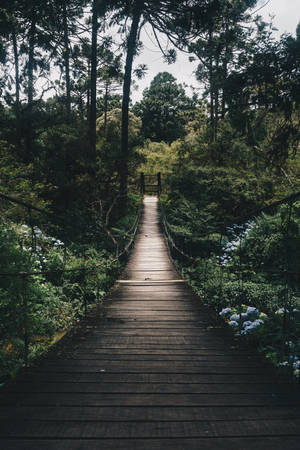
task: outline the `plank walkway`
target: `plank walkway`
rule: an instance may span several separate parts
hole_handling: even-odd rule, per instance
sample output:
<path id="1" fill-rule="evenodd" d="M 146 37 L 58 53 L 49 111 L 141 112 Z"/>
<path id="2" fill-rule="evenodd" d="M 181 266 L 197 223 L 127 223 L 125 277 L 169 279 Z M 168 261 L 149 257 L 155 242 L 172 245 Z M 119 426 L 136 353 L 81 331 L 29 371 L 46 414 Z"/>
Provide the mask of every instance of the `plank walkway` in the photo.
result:
<path id="1" fill-rule="evenodd" d="M 19 377 L 0 398 L 0 448 L 4 450 L 185 450 L 300 450 L 300 426 L 299 397 L 292 385 L 277 382 L 270 368 L 264 366 L 257 356 L 237 347 L 235 341 L 222 330 L 213 326 L 208 312 L 178 275 L 169 259 L 167 249 L 158 225 L 157 200 L 149 197 L 145 199 L 144 215 L 134 250 L 122 278 L 111 293 L 106 303 L 106 317 L 95 324 L 71 343 L 63 357 L 49 356 L 33 370 Z"/>

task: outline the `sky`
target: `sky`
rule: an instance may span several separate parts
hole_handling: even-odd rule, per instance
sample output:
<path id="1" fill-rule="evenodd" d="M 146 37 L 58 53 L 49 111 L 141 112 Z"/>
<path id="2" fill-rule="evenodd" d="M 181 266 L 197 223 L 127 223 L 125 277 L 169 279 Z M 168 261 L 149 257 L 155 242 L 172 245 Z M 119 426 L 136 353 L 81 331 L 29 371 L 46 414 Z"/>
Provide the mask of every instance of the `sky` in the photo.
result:
<path id="1" fill-rule="evenodd" d="M 177 53 L 177 63 L 170 65 L 164 63 L 160 51 L 155 44 L 154 38 L 149 28 L 145 28 L 141 38 L 144 48 L 140 56 L 135 59 L 135 67 L 139 64 L 147 64 L 148 68 L 146 76 L 141 80 L 137 80 L 138 90 L 132 90 L 132 99 L 133 103 L 141 99 L 143 90 L 150 85 L 150 83 L 156 74 L 160 72 L 166 71 L 170 73 L 176 78 L 178 83 L 192 85 L 196 88 L 200 88 L 193 73 L 197 66 L 197 63 L 191 63 L 188 59 L 188 55 L 181 53 Z M 272 21 L 278 31 L 273 33 L 278 37 L 284 33 L 288 33 L 295 35 L 297 25 L 300 21 L 300 0 L 259 0 L 254 12 L 263 5 L 266 5 L 256 13 L 261 15 L 266 22 L 270 22 L 270 15 L 274 17 Z M 191 94 L 192 90 L 186 89 L 187 93 Z"/>

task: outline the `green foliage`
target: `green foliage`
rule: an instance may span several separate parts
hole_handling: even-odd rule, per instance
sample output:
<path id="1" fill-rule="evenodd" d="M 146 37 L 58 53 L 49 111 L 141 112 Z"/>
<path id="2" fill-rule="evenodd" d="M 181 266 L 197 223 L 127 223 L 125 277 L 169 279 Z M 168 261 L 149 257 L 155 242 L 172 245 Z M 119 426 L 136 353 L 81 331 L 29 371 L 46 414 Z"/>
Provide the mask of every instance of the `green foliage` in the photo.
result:
<path id="1" fill-rule="evenodd" d="M 142 101 L 134 105 L 134 111 L 142 120 L 142 133 L 144 137 L 158 142 L 163 141 L 169 144 L 179 138 L 185 136 L 185 130 L 184 126 L 186 122 L 185 116 L 188 111 L 195 109 L 198 104 L 197 98 L 191 98 L 187 97 L 182 85 L 176 83 L 176 79 L 172 75 L 167 72 L 163 72 L 156 75 L 152 81 L 149 88 L 145 89 Z"/>
<path id="2" fill-rule="evenodd" d="M 273 216 L 263 215 L 257 218 L 255 222 L 243 240 L 241 255 L 248 265 L 267 270 L 283 270 L 287 268 L 291 271 L 296 272 L 300 272 L 300 230 L 299 202 L 295 202 L 293 213 L 287 205 L 282 206 L 277 214 Z"/>
<path id="3" fill-rule="evenodd" d="M 165 177 L 169 174 L 173 172 L 175 166 L 178 160 L 177 142 L 174 142 L 169 145 L 164 142 L 151 142 L 150 140 L 146 140 L 143 147 L 138 149 L 139 154 L 144 158 L 144 162 L 139 166 L 139 172 L 143 172 L 149 175 L 155 175 L 160 171 L 165 180 L 163 181 L 167 181 Z"/>
<path id="4" fill-rule="evenodd" d="M 191 204 L 191 208 L 196 207 L 200 212 L 214 217 L 215 224 L 229 225 L 240 219 L 249 217 L 249 213 L 256 211 L 262 204 L 264 200 L 273 196 L 274 189 L 272 180 L 267 177 L 258 178 L 250 172 L 228 168 L 200 167 L 191 167 L 182 165 L 177 167 L 176 175 L 173 174 L 170 181 L 171 188 L 170 199 L 175 209 L 177 204 L 181 204 L 182 197 L 186 198 L 187 202 Z"/>
<path id="5" fill-rule="evenodd" d="M 120 151 L 121 124 L 122 118 L 122 109 L 116 108 L 107 112 L 107 115 L 102 114 L 97 120 L 97 131 L 98 137 L 106 140 L 115 152 Z M 129 116 L 129 127 L 128 131 L 129 135 L 129 143 L 131 147 L 133 146 L 136 141 L 140 131 L 141 125 L 141 119 L 137 117 L 132 113 L 130 111 Z"/>
<path id="6" fill-rule="evenodd" d="M 24 224 L 20 226 L 7 221 L 0 224 L 0 343 L 1 379 L 13 374 L 23 364 L 25 356 L 25 333 L 28 337 L 29 351 L 27 356 L 30 361 L 43 352 L 58 338 L 73 326 L 89 310 L 101 302 L 119 274 L 122 267 L 121 262 L 115 258 L 115 248 L 112 248 L 108 238 L 102 229 L 102 239 L 96 240 L 97 230 L 93 230 L 93 243 L 84 241 L 70 244 L 67 249 L 64 243 L 58 239 L 48 235 L 37 227 L 32 228 Z M 122 251 L 132 237 L 132 231 L 126 234 L 129 228 L 133 227 L 140 201 L 138 196 L 130 193 L 128 205 L 128 215 L 120 218 L 116 212 L 111 217 L 111 226 L 118 241 L 118 251 Z"/>
<path id="7" fill-rule="evenodd" d="M 206 223 L 204 212 L 199 210 L 185 199 L 178 208 L 169 209 L 169 219 L 176 223 L 169 228 L 176 245 L 198 258 L 192 262 L 173 252 L 184 275 L 205 303 L 226 319 L 237 335 L 249 340 L 252 345 L 256 345 L 276 366 L 285 367 L 290 374 L 299 375 L 300 350 L 299 346 L 300 318 L 299 276 L 300 270 L 300 207 L 299 202 L 280 206 L 272 215 L 263 214 L 242 225 L 235 225 L 223 229 L 223 236 L 212 233 L 202 238 L 202 248 L 196 234 L 206 228 L 209 234 L 209 223 L 218 225 L 212 217 Z M 256 318 L 247 317 L 247 308 L 258 310 Z"/>

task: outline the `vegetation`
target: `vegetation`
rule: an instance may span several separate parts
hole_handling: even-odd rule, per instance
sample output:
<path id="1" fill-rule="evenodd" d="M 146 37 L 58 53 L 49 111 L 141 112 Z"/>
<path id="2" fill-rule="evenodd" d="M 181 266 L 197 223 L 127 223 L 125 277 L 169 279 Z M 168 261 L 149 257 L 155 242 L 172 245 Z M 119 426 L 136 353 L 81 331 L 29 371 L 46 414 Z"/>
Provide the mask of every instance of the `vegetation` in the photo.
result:
<path id="1" fill-rule="evenodd" d="M 168 217 L 173 223 L 165 223 L 168 232 L 170 249 L 173 254 L 179 268 L 206 304 L 213 308 L 234 330 L 236 334 L 256 345 L 269 358 L 278 366 L 282 366 L 298 376 L 300 367 L 300 312 L 299 280 L 300 268 L 300 220 L 299 209 L 300 201 L 280 206 L 278 211 L 270 215 L 263 213 L 239 225 L 225 226 L 223 222 L 216 223 L 210 214 L 199 214 L 189 203 L 179 209 L 169 209 Z M 188 219 L 188 227 L 184 226 Z M 187 254 L 182 252 L 182 247 Z"/>
<path id="2" fill-rule="evenodd" d="M 125 248 L 129 245 L 134 234 L 134 225 L 139 206 L 139 197 L 131 194 L 129 199 L 127 215 L 109 223 L 106 216 L 106 223 L 101 223 L 101 211 L 95 211 L 95 219 L 88 230 L 80 235 L 76 234 L 76 242 L 70 240 L 71 224 L 64 224 L 63 230 L 58 224 L 40 222 L 40 226 L 47 230 L 64 237 L 64 241 L 43 231 L 31 221 L 31 226 L 17 221 L 20 213 L 16 211 L 9 211 L 14 220 L 3 220 L 0 225 L 1 241 L 0 263 L 1 285 L 1 298 L 0 307 L 1 321 L 0 332 L 2 349 L 0 353 L 1 367 L 0 377 L 4 378 L 13 374 L 25 362 L 26 364 L 37 356 L 87 314 L 90 309 L 99 305 L 119 274 L 126 260 Z"/>
<path id="3" fill-rule="evenodd" d="M 299 212 L 298 193 L 300 189 L 299 123 L 300 87 L 300 30 L 298 25 L 295 37 L 286 34 L 275 40 L 271 26 L 253 14 L 256 1 L 145 1 L 50 0 L 44 1 L 3 0 L 0 9 L 0 191 L 1 196 L 0 219 L 0 311 L 2 319 L 0 325 L 1 356 L 5 374 L 15 371 L 27 358 L 32 359 L 56 335 L 70 328 L 90 306 L 99 303 L 113 282 L 120 268 L 118 256 L 131 238 L 138 207 L 137 178 L 140 171 L 152 176 L 160 171 L 163 178 L 163 202 L 169 222 L 166 226 L 177 262 L 196 290 L 218 313 L 229 307 L 222 315 L 246 339 L 256 338 L 258 344 L 276 364 L 286 364 L 298 371 L 299 345 Z M 134 67 L 135 57 L 142 53 L 141 29 L 149 26 L 165 61 L 173 63 L 179 51 L 185 51 L 198 65 L 195 77 L 203 95 L 188 96 L 183 86 L 168 72 L 158 73 L 135 106 L 129 101 L 132 78 L 141 78 L 147 69 L 146 64 Z M 262 212 L 264 207 L 292 194 L 294 200 Z M 167 48 L 163 44 L 162 35 L 168 40 Z M 5 196 L 17 198 L 17 203 Z"/>

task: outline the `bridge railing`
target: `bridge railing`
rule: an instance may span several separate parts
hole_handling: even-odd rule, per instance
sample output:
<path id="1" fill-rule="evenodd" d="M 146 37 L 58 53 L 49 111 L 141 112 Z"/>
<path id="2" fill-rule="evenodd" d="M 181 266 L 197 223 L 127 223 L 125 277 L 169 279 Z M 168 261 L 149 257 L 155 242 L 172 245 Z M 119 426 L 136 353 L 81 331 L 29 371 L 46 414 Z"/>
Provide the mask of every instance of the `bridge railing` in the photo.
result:
<path id="1" fill-rule="evenodd" d="M 300 311 L 300 267 L 291 260 L 290 250 L 294 241 L 300 243 L 300 232 L 296 225 L 297 219 L 299 227 L 300 192 L 295 192 L 291 195 L 248 214 L 240 219 L 237 224 L 220 223 L 201 234 L 185 234 L 183 229 L 170 221 L 164 207 L 161 202 L 161 214 L 163 229 L 170 254 L 178 268 L 186 274 L 200 295 L 213 298 L 208 302 L 218 313 L 225 308 L 231 308 L 227 315 L 228 320 L 233 313 L 238 313 L 239 317 L 235 324 L 237 335 L 247 335 L 242 315 L 246 313 L 245 306 L 254 297 L 249 289 L 257 290 L 257 297 L 255 307 L 261 311 L 264 323 L 265 335 L 260 334 L 261 346 L 269 347 L 269 357 L 279 365 L 285 366 L 288 371 L 300 379 Z M 280 236 L 275 235 L 283 249 L 277 259 L 267 265 L 249 263 L 246 252 L 249 252 L 251 229 L 262 219 L 271 231 L 275 216 L 280 222 Z M 261 253 L 266 252 L 275 237 L 270 231 L 263 242 L 260 249 Z M 234 293 L 233 304 L 225 304 L 228 297 L 228 289 L 232 289 Z M 268 289 L 268 285 L 274 286 L 274 292 Z M 273 295 L 273 302 L 267 295 Z M 272 356 L 272 348 L 276 350 Z M 298 234 L 298 240 L 293 238 Z M 265 334 L 269 334 L 267 340 Z M 246 337 L 251 340 L 251 336 Z"/>
<path id="2" fill-rule="evenodd" d="M 120 270 L 120 263 L 129 251 L 134 241 L 138 228 L 142 207 L 141 201 L 131 227 L 124 232 L 115 233 L 113 237 L 115 248 L 112 254 L 106 253 L 98 263 L 84 245 L 79 245 L 68 237 L 72 229 L 76 228 L 76 223 L 70 221 L 67 217 L 54 214 L 44 209 L 22 200 L 0 192 L 1 205 L 0 210 L 0 216 L 5 223 L 4 229 L 9 227 L 12 219 L 5 219 L 5 210 L 4 203 L 14 205 L 24 210 L 24 214 L 17 212 L 20 222 L 18 229 L 21 234 L 16 251 L 16 261 L 10 261 L 8 269 L 2 264 L 0 271 L 0 286 L 3 290 L 8 289 L 12 297 L 7 304 L 1 304 L 2 298 L 0 294 L 0 305 L 1 310 L 0 325 L 0 360 L 4 366 L 9 359 L 9 364 L 15 360 L 27 367 L 31 353 L 35 351 L 39 339 L 44 341 L 52 336 L 35 336 L 36 330 L 34 323 L 38 307 L 32 299 L 35 295 L 34 290 L 37 282 L 43 287 L 43 280 L 54 280 L 55 286 L 59 291 L 67 282 L 69 290 L 76 289 L 80 292 L 81 304 L 77 305 L 74 313 L 73 322 L 77 321 L 81 316 L 86 316 L 91 305 L 96 305 L 102 299 L 101 284 L 102 280 L 106 273 L 113 275 Z M 50 268 L 44 268 L 41 261 L 45 260 L 45 254 L 42 247 L 52 250 L 59 248 L 62 260 L 60 264 Z M 64 238 L 64 242 L 48 234 L 51 229 Z M 94 292 L 92 302 L 90 298 L 90 292 Z M 66 297 L 62 303 L 69 302 Z M 23 347 L 19 344 L 23 340 Z M 64 297 L 65 293 L 59 292 Z M 104 229 L 101 235 L 105 235 Z"/>
<path id="3" fill-rule="evenodd" d="M 141 195 L 150 194 L 155 194 L 159 197 L 160 197 L 162 190 L 161 174 L 160 172 L 155 175 L 151 175 L 141 172 L 140 177 L 140 189 Z"/>

